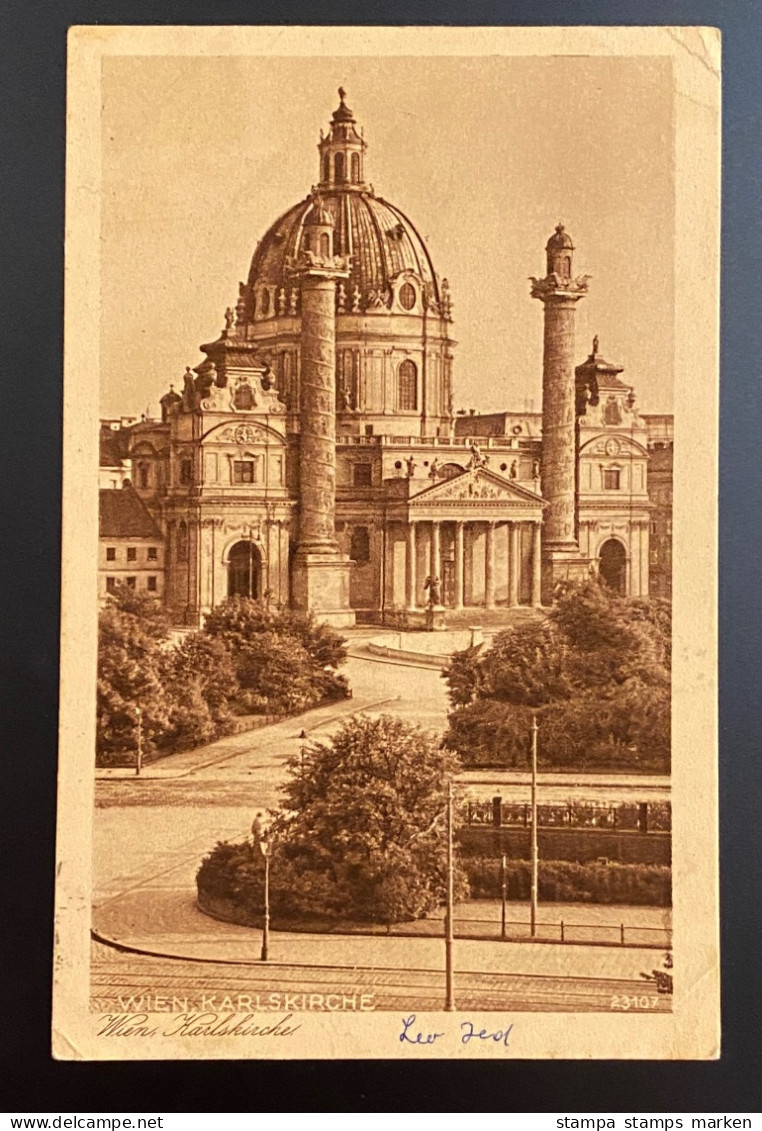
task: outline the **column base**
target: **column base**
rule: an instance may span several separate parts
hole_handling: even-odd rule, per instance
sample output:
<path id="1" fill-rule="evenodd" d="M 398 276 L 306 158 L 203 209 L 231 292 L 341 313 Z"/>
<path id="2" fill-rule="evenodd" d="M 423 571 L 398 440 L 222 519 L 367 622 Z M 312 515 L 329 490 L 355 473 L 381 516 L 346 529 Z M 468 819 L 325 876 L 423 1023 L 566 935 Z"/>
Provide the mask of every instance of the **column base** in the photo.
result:
<path id="1" fill-rule="evenodd" d="M 546 608 L 554 603 L 556 586 L 560 583 L 567 582 L 580 583 L 589 578 L 589 559 L 582 557 L 577 546 L 573 544 L 556 544 L 542 547 L 542 570 L 541 605 Z"/>
<path id="2" fill-rule="evenodd" d="M 352 627 L 355 623 L 355 612 L 349 605 L 349 580 L 352 562 L 337 550 L 327 549 L 298 549 L 294 559 L 292 578 L 292 603 L 294 608 L 304 612 L 312 612 L 317 619 L 334 627 Z"/>

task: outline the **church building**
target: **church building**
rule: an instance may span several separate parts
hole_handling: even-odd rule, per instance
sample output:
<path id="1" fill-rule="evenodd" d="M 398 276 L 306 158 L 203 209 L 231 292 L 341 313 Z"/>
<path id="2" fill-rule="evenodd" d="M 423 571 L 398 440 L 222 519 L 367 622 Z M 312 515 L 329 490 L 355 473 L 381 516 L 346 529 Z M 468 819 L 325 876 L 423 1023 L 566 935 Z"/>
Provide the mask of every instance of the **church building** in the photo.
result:
<path id="1" fill-rule="evenodd" d="M 453 407 L 454 303 L 448 280 L 439 276 L 415 225 L 400 209 L 376 194 L 366 175 L 366 143 L 341 89 L 340 103 L 319 143 L 318 181 L 303 199 L 283 213 L 264 234 L 218 338 L 200 347 L 205 358 L 161 398 L 161 419 L 127 424 L 116 438 L 112 421 L 104 449 L 122 472 L 109 474 L 116 490 L 134 492 L 162 534 L 163 598 L 177 624 L 196 625 L 227 596 L 241 594 L 308 611 L 338 627 L 364 623 L 422 623 L 427 606 L 502 608 L 548 604 L 558 581 L 598 571 L 616 591 L 636 595 L 649 593 L 651 512 L 649 418 L 638 414 L 633 387 L 621 380 L 622 368 L 602 359 L 596 339 L 587 360 L 575 366 L 575 305 L 587 295 L 589 278 L 573 276 L 573 241 L 560 223 L 546 245 L 546 275 L 531 282 L 531 295 L 544 303 L 543 413 L 456 414 Z M 671 418 L 659 417 L 660 443 L 671 445 Z"/>

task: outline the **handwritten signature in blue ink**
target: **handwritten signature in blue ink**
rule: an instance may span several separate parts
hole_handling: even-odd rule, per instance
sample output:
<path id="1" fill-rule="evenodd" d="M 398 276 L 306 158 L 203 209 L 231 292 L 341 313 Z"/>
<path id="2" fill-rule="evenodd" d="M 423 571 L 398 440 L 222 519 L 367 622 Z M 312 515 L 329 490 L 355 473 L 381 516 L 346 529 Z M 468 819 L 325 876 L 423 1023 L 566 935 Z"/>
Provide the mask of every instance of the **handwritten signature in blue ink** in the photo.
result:
<path id="1" fill-rule="evenodd" d="M 416 1015 L 412 1014 L 406 1018 L 402 1018 L 402 1030 L 399 1035 L 399 1041 L 404 1044 L 425 1045 L 430 1045 L 435 1043 L 437 1039 L 446 1035 L 442 1032 L 437 1032 L 425 1033 L 412 1031 L 412 1027 L 416 1021 Z"/>
<path id="2" fill-rule="evenodd" d="M 513 1024 L 509 1024 L 505 1029 L 498 1029 L 491 1032 L 486 1029 L 476 1030 L 472 1022 L 466 1021 L 461 1023 L 460 1027 L 463 1031 L 461 1041 L 464 1045 L 468 1045 L 472 1040 L 479 1041 L 491 1041 L 497 1044 L 502 1044 L 506 1049 L 509 1045 L 510 1034 L 513 1028 Z"/>
<path id="3" fill-rule="evenodd" d="M 459 1025 L 462 1032 L 460 1039 L 462 1044 L 467 1046 L 471 1042 L 488 1041 L 508 1048 L 513 1024 L 508 1025 L 502 1029 L 489 1030 L 485 1028 L 477 1029 L 471 1021 L 464 1021 Z M 400 1043 L 422 1046 L 433 1045 L 439 1039 L 445 1037 L 445 1032 L 425 1032 L 421 1026 L 416 1026 L 416 1015 L 412 1014 L 402 1019 L 402 1029 L 398 1037 Z"/>

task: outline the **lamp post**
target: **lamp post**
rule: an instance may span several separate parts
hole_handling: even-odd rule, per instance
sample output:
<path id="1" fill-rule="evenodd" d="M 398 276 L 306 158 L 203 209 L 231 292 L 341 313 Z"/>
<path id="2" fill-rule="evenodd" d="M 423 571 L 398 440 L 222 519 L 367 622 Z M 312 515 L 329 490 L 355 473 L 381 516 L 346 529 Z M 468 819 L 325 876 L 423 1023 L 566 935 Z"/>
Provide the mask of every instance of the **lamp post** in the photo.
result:
<path id="1" fill-rule="evenodd" d="M 260 849 L 263 853 L 265 869 L 264 874 L 264 914 L 261 953 L 261 961 L 268 961 L 269 955 L 270 906 L 269 891 L 269 879 L 270 845 L 265 838 L 260 841 Z"/>
<path id="2" fill-rule="evenodd" d="M 135 708 L 136 718 L 136 749 L 135 772 L 136 776 L 140 776 L 142 767 L 142 710 L 139 706 Z"/>
<path id="3" fill-rule="evenodd" d="M 532 938 L 536 937 L 538 893 L 538 860 L 537 799 L 537 737 L 538 727 L 536 713 L 532 717 L 531 740 L 531 823 L 530 846 L 531 873 L 530 914 L 530 934 Z"/>
<path id="4" fill-rule="evenodd" d="M 252 825 L 252 839 L 259 849 L 264 859 L 264 908 L 263 929 L 260 961 L 268 961 L 269 952 L 270 909 L 269 872 L 270 858 L 272 847 L 272 843 L 270 839 L 270 821 L 258 812 Z"/>
<path id="5" fill-rule="evenodd" d="M 454 988 L 453 948 L 454 942 L 454 911 L 453 902 L 454 880 L 453 837 L 453 784 L 451 779 L 448 783 L 447 814 L 447 875 L 445 929 L 445 952 L 446 984 L 445 1011 L 455 1011 Z"/>

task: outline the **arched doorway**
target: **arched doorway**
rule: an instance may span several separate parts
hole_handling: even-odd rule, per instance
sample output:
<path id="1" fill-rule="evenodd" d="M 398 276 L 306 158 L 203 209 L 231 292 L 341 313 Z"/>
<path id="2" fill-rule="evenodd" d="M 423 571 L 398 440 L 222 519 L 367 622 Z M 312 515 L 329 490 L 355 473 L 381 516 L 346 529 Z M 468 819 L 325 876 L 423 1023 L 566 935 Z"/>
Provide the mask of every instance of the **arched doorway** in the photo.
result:
<path id="1" fill-rule="evenodd" d="M 626 595 L 626 552 L 622 543 L 615 539 L 609 539 L 601 547 L 599 553 L 599 569 L 600 575 L 605 584 L 616 593 L 622 596 Z"/>
<path id="2" fill-rule="evenodd" d="M 261 556 L 257 546 L 250 541 L 240 541 L 231 548 L 228 558 L 228 596 L 261 597 Z"/>

